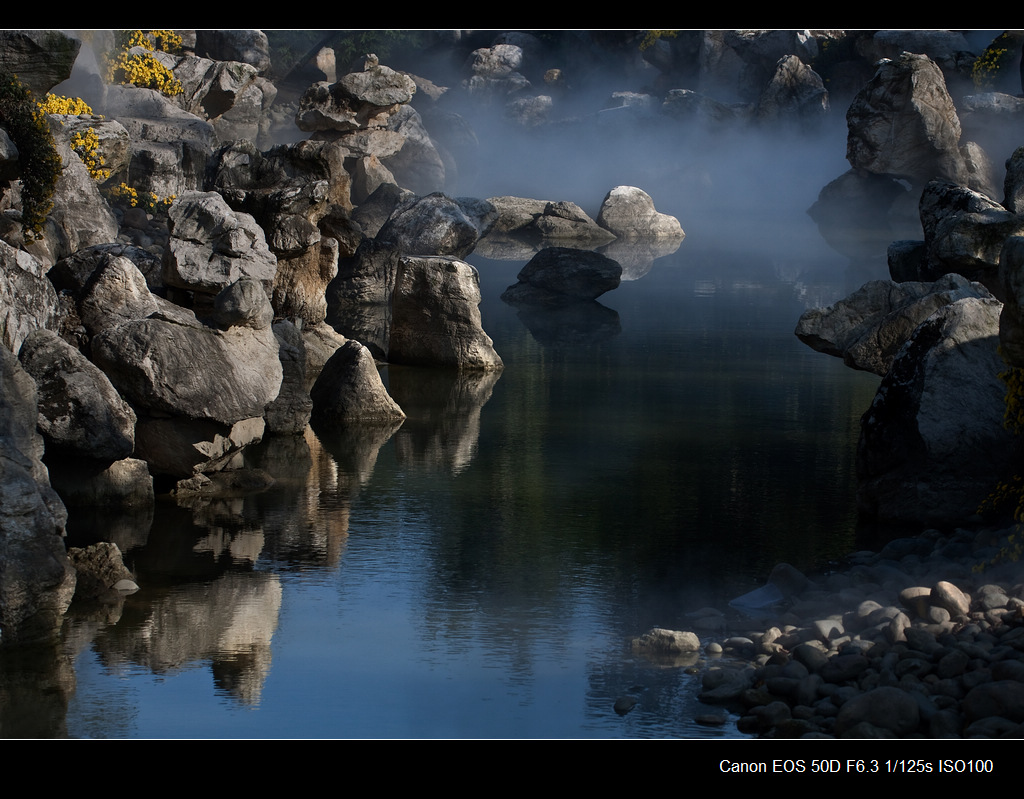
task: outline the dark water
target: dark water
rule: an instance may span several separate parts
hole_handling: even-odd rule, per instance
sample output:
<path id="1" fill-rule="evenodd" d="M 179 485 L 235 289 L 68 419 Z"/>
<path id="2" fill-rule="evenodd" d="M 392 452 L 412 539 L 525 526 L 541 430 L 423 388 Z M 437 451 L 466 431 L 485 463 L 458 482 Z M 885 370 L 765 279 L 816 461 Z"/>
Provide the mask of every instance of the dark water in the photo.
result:
<path id="1" fill-rule="evenodd" d="M 885 271 L 884 256 L 858 270 L 826 246 L 805 212 L 822 185 L 845 170 L 841 136 L 811 168 L 807 149 L 784 142 L 769 154 L 732 146 L 729 159 L 707 163 L 681 149 L 675 162 L 603 177 L 552 155 L 534 193 L 515 185 L 514 172 L 466 195 L 511 194 L 577 200 L 593 213 L 604 191 L 621 181 L 646 187 L 662 210 L 677 215 L 689 235 L 677 251 L 651 262 L 637 246 L 617 251 L 632 278 L 589 308 L 561 314 L 523 314 L 498 299 L 523 263 L 470 256 L 480 272 L 483 322 L 506 366 L 502 375 L 471 379 L 393 366 L 383 377 L 410 418 L 397 430 L 324 431 L 266 442 L 251 460 L 278 480 L 266 493 L 181 507 L 166 503 L 129 517 L 73 515 L 68 530 L 117 541 L 143 589 L 117 609 L 85 609 L 70 615 L 58 650 L 0 664 L 8 696 L 0 728 L 4 736 L 141 737 L 734 737 L 735 727 L 709 728 L 696 724 L 698 675 L 630 655 L 627 640 L 654 626 L 686 628 L 686 612 L 729 600 L 761 584 L 777 561 L 817 570 L 859 546 L 853 459 L 860 418 L 878 382 L 800 344 L 792 330 L 806 307 L 827 304 Z M 638 699 L 632 713 L 616 715 L 614 701 L 628 695 Z M 568 189 L 581 174 L 600 188 Z"/>
<path id="2" fill-rule="evenodd" d="M 72 618 L 63 647 L 73 662 L 63 673 L 67 717 L 56 708 L 54 733 L 77 737 L 517 737 L 718 736 L 736 733 L 696 725 L 695 675 L 629 655 L 627 640 L 653 626 L 686 627 L 685 612 L 724 602 L 758 585 L 778 560 L 814 570 L 857 546 L 852 458 L 859 418 L 877 382 L 801 345 L 791 332 L 809 292 L 841 294 L 842 285 L 781 280 L 768 264 L 703 256 L 686 244 L 604 298 L 592 318 L 524 319 L 498 298 L 522 264 L 473 258 L 481 273 L 483 321 L 507 367 L 501 377 L 465 382 L 419 370 L 392 368 L 385 378 L 411 418 L 393 435 L 324 433 L 266 445 L 257 462 L 280 479 L 276 489 L 261 495 L 182 508 L 159 505 L 146 535 L 146 520 L 128 520 L 116 529 L 143 588 L 119 613 Z M 638 697 L 636 709 L 620 718 L 612 705 L 623 694 Z"/>

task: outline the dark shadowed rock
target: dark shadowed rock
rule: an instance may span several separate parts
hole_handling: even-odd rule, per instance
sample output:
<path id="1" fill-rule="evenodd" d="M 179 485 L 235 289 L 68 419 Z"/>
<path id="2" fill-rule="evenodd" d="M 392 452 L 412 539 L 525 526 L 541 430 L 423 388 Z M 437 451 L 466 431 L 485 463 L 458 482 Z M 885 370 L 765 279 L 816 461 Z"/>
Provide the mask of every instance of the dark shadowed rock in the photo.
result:
<path id="1" fill-rule="evenodd" d="M 547 302 L 554 304 L 568 301 L 593 300 L 605 292 L 617 288 L 620 283 L 622 270 L 620 265 L 605 256 L 595 252 L 557 247 L 544 249 L 526 264 L 518 275 L 519 283 L 505 291 L 502 297 L 506 302 L 540 304 Z"/>
<path id="2" fill-rule="evenodd" d="M 945 181 L 933 180 L 925 188 L 920 199 L 920 215 L 925 238 L 925 270 L 928 277 L 935 276 L 939 273 L 956 272 L 984 284 L 997 298 L 1002 299 L 1002 286 L 998 278 L 999 258 L 1005 239 L 1024 234 L 1024 220 L 985 196 L 968 188 Z"/>
<path id="3" fill-rule="evenodd" d="M 966 298 L 942 307 L 917 328 L 883 380 L 870 409 L 864 414 L 857 458 L 859 508 L 875 518 L 901 522 L 958 523 L 974 515 L 980 503 L 1003 476 L 1014 451 L 1013 437 L 1003 426 L 1005 385 L 996 376 L 1006 367 L 998 352 L 998 319 L 1002 305 L 994 299 Z"/>

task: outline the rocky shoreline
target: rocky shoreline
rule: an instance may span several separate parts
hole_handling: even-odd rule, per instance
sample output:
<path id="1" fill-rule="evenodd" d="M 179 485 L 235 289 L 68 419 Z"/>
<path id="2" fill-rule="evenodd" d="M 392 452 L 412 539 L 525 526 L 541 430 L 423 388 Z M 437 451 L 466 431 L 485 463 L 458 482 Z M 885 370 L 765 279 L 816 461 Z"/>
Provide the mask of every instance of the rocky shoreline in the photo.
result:
<path id="1" fill-rule="evenodd" d="M 811 580 L 784 563 L 776 567 L 759 597 L 782 599 L 757 619 L 709 607 L 689 614 L 691 632 L 653 630 L 633 641 L 633 651 L 702 671 L 700 701 L 738 714 L 736 733 L 767 738 L 1024 738 L 1024 563 L 1018 560 L 1021 530 L 1013 528 L 958 529 L 948 534 L 932 529 L 917 537 L 894 539 L 879 552 L 853 552 L 844 569 Z M 732 724 L 727 714 L 710 710 L 696 721 L 714 725 Z"/>

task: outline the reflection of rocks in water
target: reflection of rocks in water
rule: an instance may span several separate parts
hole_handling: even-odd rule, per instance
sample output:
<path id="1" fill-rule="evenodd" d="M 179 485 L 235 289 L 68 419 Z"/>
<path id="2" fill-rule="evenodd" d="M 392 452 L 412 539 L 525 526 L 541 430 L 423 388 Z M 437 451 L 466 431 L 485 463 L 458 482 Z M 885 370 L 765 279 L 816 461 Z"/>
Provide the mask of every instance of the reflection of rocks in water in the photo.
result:
<path id="1" fill-rule="evenodd" d="M 339 563 L 347 538 L 351 497 L 359 490 L 350 476 L 339 470 L 335 461 L 326 451 L 313 431 L 307 426 L 302 436 L 275 436 L 267 439 L 250 454 L 252 461 L 268 471 L 275 479 L 274 490 L 253 498 L 251 504 L 257 516 L 263 520 L 267 540 L 266 555 L 279 561 L 331 567 Z M 292 509 L 287 513 L 280 513 L 281 508 Z"/>
<path id="2" fill-rule="evenodd" d="M 437 370 L 393 366 L 389 368 L 390 393 L 407 413 L 407 421 L 396 434 L 395 446 L 399 464 L 413 463 L 449 469 L 456 474 L 471 462 L 476 452 L 479 437 L 481 409 L 491 397 L 493 388 L 500 376 L 500 372 Z"/>
<path id="3" fill-rule="evenodd" d="M 251 565 L 262 547 L 263 535 L 262 523 L 257 520 L 250 521 L 245 498 L 208 498 L 192 497 L 188 507 L 165 501 L 159 501 L 149 538 L 145 547 L 125 552 L 125 563 L 143 579 L 148 587 L 155 579 L 206 579 L 218 576 L 234 565 Z"/>
<path id="4" fill-rule="evenodd" d="M 601 253 L 619 263 L 622 268 L 621 280 L 628 281 L 639 279 L 648 273 L 656 259 L 676 253 L 682 243 L 682 239 L 646 238 L 620 239 L 599 249 Z"/>
<path id="5" fill-rule="evenodd" d="M 380 449 L 402 425 L 402 420 L 386 423 L 362 424 L 356 423 L 334 426 L 314 421 L 312 428 L 325 450 L 333 457 L 338 469 L 351 477 L 356 490 L 370 480 Z"/>
<path id="6" fill-rule="evenodd" d="M 115 507 L 76 507 L 69 517 L 68 528 L 68 542 L 73 545 L 83 546 L 100 541 L 114 542 L 123 553 L 146 545 L 154 519 L 155 505 L 151 503 L 145 506 L 119 508 Z"/>
<path id="7" fill-rule="evenodd" d="M 74 693 L 76 681 L 72 658 L 51 645 L 28 647 L 10 647 L 0 650 L 0 736 L 7 738 L 62 738 L 67 736 L 66 718 L 69 699 Z"/>
<path id="8" fill-rule="evenodd" d="M 198 662 L 213 661 L 213 671 L 220 684 L 241 702 L 251 705 L 257 704 L 270 666 L 270 643 L 278 623 L 282 594 L 279 576 L 266 572 L 232 573 L 222 575 L 211 582 L 191 584 L 174 589 L 149 605 L 139 605 L 132 619 L 127 609 L 121 623 L 104 631 L 95 641 L 94 647 L 109 668 L 115 668 L 122 663 L 135 663 L 158 673 L 182 669 Z"/>
<path id="9" fill-rule="evenodd" d="M 526 305 L 518 307 L 518 316 L 534 338 L 541 344 L 549 346 L 561 346 L 584 347 L 613 338 L 621 333 L 621 325 L 618 313 L 595 301 L 569 303 L 560 307 L 551 308 Z"/>

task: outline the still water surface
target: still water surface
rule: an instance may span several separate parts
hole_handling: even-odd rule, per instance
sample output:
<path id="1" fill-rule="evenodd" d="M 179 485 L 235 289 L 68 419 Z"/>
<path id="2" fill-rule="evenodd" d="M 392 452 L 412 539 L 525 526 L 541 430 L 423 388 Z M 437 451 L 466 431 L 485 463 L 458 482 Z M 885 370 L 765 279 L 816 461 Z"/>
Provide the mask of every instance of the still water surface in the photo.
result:
<path id="1" fill-rule="evenodd" d="M 692 234 L 676 253 L 657 259 L 647 273 L 604 296 L 588 316 L 551 319 L 521 315 L 498 299 L 523 263 L 470 257 L 481 273 L 483 322 L 506 366 L 502 375 L 468 381 L 395 366 L 384 377 L 410 418 L 399 430 L 351 434 L 307 431 L 305 439 L 268 442 L 257 462 L 279 480 L 275 489 L 260 495 L 184 508 L 161 504 L 151 518 L 106 521 L 143 586 L 118 615 L 72 618 L 63 643 L 73 663 L 64 719 L 58 709 L 48 734 L 88 737 L 733 737 L 736 729 L 696 725 L 698 676 L 630 655 L 627 640 L 655 625 L 685 629 L 687 611 L 718 605 L 761 584 L 776 561 L 817 569 L 857 546 L 852 462 L 859 420 L 878 382 L 804 346 L 791 332 L 804 307 L 830 302 L 849 290 L 842 260 L 825 249 L 800 263 L 781 263 L 772 257 L 707 249 Z M 632 713 L 619 717 L 612 706 L 624 694 L 639 699 Z"/>

